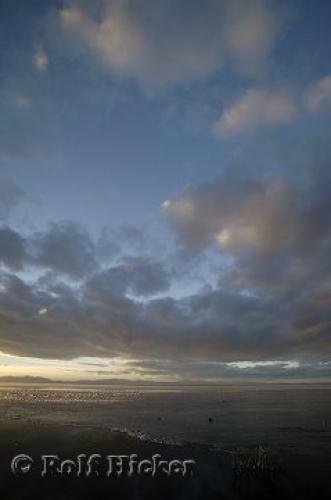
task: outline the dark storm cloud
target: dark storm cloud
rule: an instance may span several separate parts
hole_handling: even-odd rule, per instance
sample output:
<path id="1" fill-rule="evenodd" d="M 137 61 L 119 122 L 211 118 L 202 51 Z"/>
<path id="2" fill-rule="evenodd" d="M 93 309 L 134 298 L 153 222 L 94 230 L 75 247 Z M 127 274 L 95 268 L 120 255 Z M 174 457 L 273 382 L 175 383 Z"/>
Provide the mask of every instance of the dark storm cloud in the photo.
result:
<path id="1" fill-rule="evenodd" d="M 0 229 L 0 262 L 6 266 L 14 270 L 18 270 L 23 268 L 28 258 L 26 251 L 24 238 L 16 232 L 5 226 Z"/>
<path id="2" fill-rule="evenodd" d="M 149 356 L 159 358 L 185 359 L 211 361 L 282 359 L 306 358 L 325 359 L 330 355 L 330 344 L 327 331 L 321 331 L 315 320 L 313 328 L 311 323 L 317 313 L 316 304 L 312 304 L 312 310 L 299 326 L 296 322 L 296 301 L 291 304 L 220 291 L 199 293 L 194 296 L 179 300 L 167 298 L 141 303 L 128 298 L 119 284 L 117 272 L 112 270 L 91 277 L 79 290 L 63 285 L 52 286 L 48 289 L 26 284 L 15 276 L 3 275 L 0 299 L 1 344 L 5 352 L 53 358 L 68 358 L 82 355 L 93 356 Z M 323 317 L 324 330 L 327 318 Z"/>
<path id="3" fill-rule="evenodd" d="M 16 276 L 1 273 L 1 280 L 2 293 L 0 295 L 0 320 L 1 344 L 3 351 L 15 354 L 50 358 L 50 351 L 54 353 L 53 357 L 65 359 L 74 356 L 77 348 L 84 350 L 84 331 L 78 331 L 74 323 L 71 323 L 73 317 L 80 318 L 83 324 L 82 312 L 77 300 L 69 290 L 62 289 L 61 297 L 57 294 L 46 292 L 25 283 Z M 52 310 L 56 302 L 58 317 L 50 314 L 46 323 L 38 312 L 48 309 Z M 70 328 L 70 334 L 67 333 Z"/>
<path id="4" fill-rule="evenodd" d="M 164 355 L 169 352 L 169 357 L 191 357 L 197 359 L 226 361 L 252 359 L 274 359 L 278 357 L 286 357 L 294 354 L 295 349 L 292 343 L 293 330 L 286 306 L 275 301 L 242 294 L 217 290 L 209 292 L 202 292 L 187 298 L 179 300 L 165 299 L 154 300 L 147 304 L 144 311 L 144 320 L 146 325 L 155 332 L 155 342 L 159 342 L 160 350 Z M 301 350 L 306 351 L 303 344 Z"/>
<path id="5" fill-rule="evenodd" d="M 253 339 L 248 342 L 249 328 L 246 324 L 244 332 L 239 324 L 235 325 L 231 312 L 220 324 L 219 317 L 213 310 L 210 297 L 199 297 L 199 318 L 195 313 L 198 299 L 177 302 L 169 299 L 151 301 L 148 305 L 136 302 L 124 296 L 123 291 L 114 280 L 115 273 L 107 272 L 90 279 L 82 289 L 81 298 L 77 298 L 75 292 L 65 287 L 53 287 L 51 291 L 40 290 L 36 287 L 26 284 L 15 276 L 7 275 L 2 276 L 2 292 L 0 296 L 2 327 L 2 345 L 9 352 L 22 352 L 49 357 L 63 357 L 83 355 L 111 355 L 137 353 L 141 354 L 197 357 L 201 356 L 214 359 L 218 357 L 226 358 L 236 355 L 247 356 L 250 351 L 254 352 Z M 243 347 L 243 338 L 247 334 L 247 352 Z M 242 307 L 238 306 L 235 311 L 236 315 Z M 214 318 L 208 318 L 208 310 Z M 25 333 L 18 334 L 21 327 Z"/>
<path id="6" fill-rule="evenodd" d="M 28 266 L 32 266 L 44 268 L 56 272 L 64 274 L 74 279 L 77 279 L 90 273 L 97 268 L 97 263 L 95 253 L 95 247 L 88 233 L 78 223 L 64 222 L 51 224 L 47 230 L 30 235 L 22 235 L 6 226 L 0 227 L 0 261 L 9 268 L 18 270 Z"/>
<path id="7" fill-rule="evenodd" d="M 1 248 L 0 255 L 3 265 L 14 270 L 27 266 L 44 271 L 46 275 L 29 284 L 17 276 L 3 272 L 1 278 L 0 305 L 0 332 L 2 349 L 9 353 L 50 358 L 73 358 L 79 356 L 121 356 L 141 358 L 172 359 L 175 364 L 185 360 L 192 363 L 205 362 L 205 378 L 220 369 L 209 363 L 228 363 L 233 361 L 300 360 L 307 367 L 309 363 L 327 361 L 330 355 L 331 312 L 329 307 L 331 274 L 330 258 L 331 241 L 328 215 L 330 211 L 329 178 L 324 168 L 316 168 L 301 182 L 294 184 L 290 178 L 269 176 L 262 180 L 250 173 L 244 176 L 234 171 L 213 182 L 188 189 L 165 204 L 173 228 L 182 244 L 182 257 L 188 251 L 202 254 L 212 246 L 220 262 L 216 288 L 208 287 L 182 298 L 164 296 L 171 284 L 181 276 L 168 273 L 173 266 L 172 258 L 160 262 L 148 255 L 129 255 L 118 252 L 113 265 L 98 263 L 98 250 L 89 235 L 81 226 L 71 223 L 52 224 L 45 232 L 24 236 L 4 226 L 0 233 Z M 233 376 L 232 368 L 222 366 L 220 373 Z M 278 365 L 279 375 L 275 367 L 268 369 L 277 377 L 284 373 Z M 259 376 L 259 372 L 250 371 L 251 376 Z M 221 265 L 226 256 L 227 265 Z M 67 284 L 60 282 L 66 276 Z M 168 370 L 160 365 L 160 370 Z M 162 293 L 158 298 L 152 296 Z"/>
<path id="8" fill-rule="evenodd" d="M 122 267 L 125 271 L 127 275 L 129 289 L 133 294 L 145 296 L 149 296 L 159 292 L 165 292 L 170 286 L 170 277 L 169 275 L 161 264 L 152 260 L 152 261 L 142 257 L 130 257 L 132 258 L 127 258 L 125 263 Z"/>
<path id="9" fill-rule="evenodd" d="M 39 285 L 49 287 L 56 281 L 56 272 L 65 275 L 73 280 L 77 280 L 88 275 L 94 275 L 85 285 L 86 291 L 93 285 L 96 290 L 101 287 L 103 293 L 119 296 L 129 293 L 139 296 L 149 296 L 167 290 L 170 285 L 170 276 L 164 265 L 149 256 L 140 256 L 118 255 L 118 264 L 96 273 L 100 265 L 98 261 L 99 254 L 95 244 L 87 232 L 81 225 L 72 222 L 52 223 L 45 231 L 27 235 L 23 235 L 6 226 L 0 227 L 0 262 L 10 269 L 21 270 L 28 266 L 45 269 L 45 273 L 38 281 Z"/>
<path id="10" fill-rule="evenodd" d="M 97 295 L 104 300 L 110 297 L 125 295 L 128 292 L 138 296 L 149 296 L 168 289 L 170 285 L 170 278 L 162 265 L 157 262 L 149 261 L 145 258 L 125 258 L 121 265 L 112 267 L 95 274 L 85 285 L 85 290 L 87 294 L 93 296 Z"/>
<path id="11" fill-rule="evenodd" d="M 33 236 L 33 243 L 35 254 L 34 262 L 39 265 L 68 275 L 74 278 L 78 278 L 90 273 L 97 268 L 97 264 L 95 258 L 95 250 L 94 245 L 88 233 L 80 225 L 68 222 L 62 223 L 52 224 L 47 231 Z"/>

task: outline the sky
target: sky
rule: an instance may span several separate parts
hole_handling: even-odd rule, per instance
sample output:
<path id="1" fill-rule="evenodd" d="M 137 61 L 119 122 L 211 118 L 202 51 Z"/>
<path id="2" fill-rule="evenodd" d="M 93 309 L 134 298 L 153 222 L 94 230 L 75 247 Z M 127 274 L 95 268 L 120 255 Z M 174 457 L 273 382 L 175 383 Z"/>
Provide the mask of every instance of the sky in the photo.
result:
<path id="1" fill-rule="evenodd" d="M 331 374 L 331 166 L 330 121 L 331 117 L 330 2 L 275 0 L 94 0 L 0 0 L 0 375 L 41 376 L 59 380 L 114 379 L 168 381 L 328 381 Z"/>

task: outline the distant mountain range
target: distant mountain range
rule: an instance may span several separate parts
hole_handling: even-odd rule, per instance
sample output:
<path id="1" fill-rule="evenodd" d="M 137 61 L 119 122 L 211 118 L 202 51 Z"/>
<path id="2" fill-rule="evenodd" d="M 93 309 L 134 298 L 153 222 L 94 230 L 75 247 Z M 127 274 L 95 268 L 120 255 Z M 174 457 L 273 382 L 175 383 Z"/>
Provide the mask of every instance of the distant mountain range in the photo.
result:
<path id="1" fill-rule="evenodd" d="M 270 385 L 294 385 L 308 385 L 312 384 L 325 385 L 323 384 L 329 385 L 330 381 L 324 381 L 320 380 L 316 381 L 312 380 L 298 381 L 293 382 L 289 381 L 280 381 L 262 380 L 256 381 L 221 380 L 217 382 L 207 382 L 194 380 L 189 382 L 185 381 L 172 381 L 172 382 L 148 380 L 131 381 L 126 379 L 109 379 L 87 380 L 66 380 L 54 380 L 43 377 L 33 376 L 2 376 L 0 379 L 0 383 L 27 384 L 52 384 L 75 385 L 106 385 L 141 386 L 213 386 L 218 387 L 237 385 L 243 386 Z"/>
<path id="2" fill-rule="evenodd" d="M 202 382 L 192 382 L 188 383 L 178 382 L 170 382 L 146 380 L 147 381 L 132 381 L 124 379 L 109 379 L 87 380 L 63 381 L 65 380 L 54 380 L 43 377 L 31 376 L 2 376 L 0 379 L 0 383 L 31 383 L 50 384 L 91 385 L 140 385 L 144 386 L 149 385 L 155 385 L 159 386 L 168 385 L 206 385 Z"/>
<path id="3" fill-rule="evenodd" d="M 0 383 L 3 382 L 18 382 L 25 383 L 23 382 L 29 383 L 27 382 L 38 383 L 50 383 L 53 381 L 51 380 L 43 377 L 31 376 L 3 376 L 1 377 L 0 378 Z"/>

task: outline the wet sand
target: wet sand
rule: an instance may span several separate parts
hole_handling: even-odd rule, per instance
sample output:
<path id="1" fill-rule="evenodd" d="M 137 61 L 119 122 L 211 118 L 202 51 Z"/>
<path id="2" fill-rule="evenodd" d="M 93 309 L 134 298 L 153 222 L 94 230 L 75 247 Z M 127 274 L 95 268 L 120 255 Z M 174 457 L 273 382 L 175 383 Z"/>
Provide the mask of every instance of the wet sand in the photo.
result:
<path id="1" fill-rule="evenodd" d="M 257 473 L 247 470 L 235 475 L 230 454 L 201 445 L 173 445 L 141 440 L 121 432 L 115 432 L 110 430 L 84 427 L 79 428 L 65 425 L 31 422 L 25 422 L 22 418 L 10 419 L 2 416 L 0 423 L 0 471 L 1 499 L 16 500 L 32 499 L 36 500 L 109 499 L 113 498 L 130 499 L 243 499 L 282 499 L 321 500 L 331 498 L 330 478 L 331 464 L 328 456 L 321 454 L 320 459 L 311 460 L 308 451 L 306 456 L 288 449 L 282 454 L 272 458 L 273 471 Z M 77 477 L 73 474 L 66 477 L 51 476 L 41 477 L 40 455 L 51 454 L 57 455 L 62 459 L 73 458 L 82 453 L 88 456 L 98 452 L 101 456 L 137 454 L 140 459 L 149 459 L 158 452 L 164 459 L 193 459 L 196 463 L 192 474 L 185 477 L 179 474 L 166 475 L 159 472 L 156 476 L 134 474 L 130 477 L 112 475 L 108 477 L 104 474 Z M 30 472 L 24 475 L 14 475 L 10 468 L 12 457 L 24 453 L 34 458 L 34 466 Z"/>

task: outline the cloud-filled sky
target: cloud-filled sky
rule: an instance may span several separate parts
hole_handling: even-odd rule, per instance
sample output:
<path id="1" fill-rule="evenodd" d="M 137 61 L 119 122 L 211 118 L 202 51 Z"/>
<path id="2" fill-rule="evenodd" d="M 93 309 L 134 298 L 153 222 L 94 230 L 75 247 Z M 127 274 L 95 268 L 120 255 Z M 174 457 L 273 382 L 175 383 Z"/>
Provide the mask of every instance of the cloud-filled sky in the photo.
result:
<path id="1" fill-rule="evenodd" d="M 60 379 L 126 378 L 132 380 L 207 381 L 230 380 L 327 380 L 331 374 L 331 147 L 329 138 L 331 119 L 330 6 L 329 2 L 253 0 L 95 0 L 14 0 L 0 3 L 0 375 L 40 375 Z"/>

